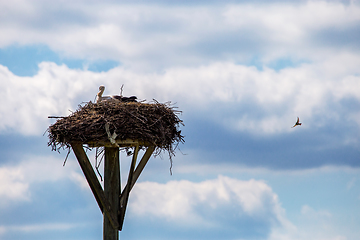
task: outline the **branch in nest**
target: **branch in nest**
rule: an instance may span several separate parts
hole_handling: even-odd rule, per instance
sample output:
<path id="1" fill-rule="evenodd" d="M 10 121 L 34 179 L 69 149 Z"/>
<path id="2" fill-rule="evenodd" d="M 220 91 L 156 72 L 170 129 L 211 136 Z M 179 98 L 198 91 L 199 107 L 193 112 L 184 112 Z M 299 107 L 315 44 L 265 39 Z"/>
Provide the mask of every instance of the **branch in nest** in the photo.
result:
<path id="1" fill-rule="evenodd" d="M 48 118 L 66 118 L 68 117 L 60 116 L 48 116 Z"/>

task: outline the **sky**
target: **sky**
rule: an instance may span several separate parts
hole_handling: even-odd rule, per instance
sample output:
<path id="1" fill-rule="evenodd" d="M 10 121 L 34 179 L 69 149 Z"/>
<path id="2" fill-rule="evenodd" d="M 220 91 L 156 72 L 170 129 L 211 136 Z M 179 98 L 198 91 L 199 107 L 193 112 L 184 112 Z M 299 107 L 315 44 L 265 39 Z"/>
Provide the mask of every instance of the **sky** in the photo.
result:
<path id="1" fill-rule="evenodd" d="M 72 152 L 63 167 L 67 151 L 55 152 L 48 146 L 47 128 L 56 121 L 47 116 L 67 116 L 77 109 L 79 104 L 94 100 L 100 85 L 106 85 L 105 94 L 119 94 L 123 84 L 123 94 L 147 101 L 170 102 L 183 112 L 179 115 L 186 126 L 179 126 L 186 140 L 176 151 L 171 176 L 169 157 L 165 154 L 151 158 L 131 193 L 123 229 L 119 239 L 237 240 L 358 240 L 360 233 L 360 1 L 348 1 L 249 1 L 245 0 L 205 1 L 145 1 L 79 0 L 73 1 L 15 0 L 0 2 L 0 146 L 0 240 L 39 240 L 46 239 L 93 240 L 102 238 L 102 215 Z M 121 176 L 124 184 L 131 159 L 121 152 Z M 88 151 L 89 160 L 94 164 L 94 151 Z M 298 116 L 303 125 L 292 128 Z"/>

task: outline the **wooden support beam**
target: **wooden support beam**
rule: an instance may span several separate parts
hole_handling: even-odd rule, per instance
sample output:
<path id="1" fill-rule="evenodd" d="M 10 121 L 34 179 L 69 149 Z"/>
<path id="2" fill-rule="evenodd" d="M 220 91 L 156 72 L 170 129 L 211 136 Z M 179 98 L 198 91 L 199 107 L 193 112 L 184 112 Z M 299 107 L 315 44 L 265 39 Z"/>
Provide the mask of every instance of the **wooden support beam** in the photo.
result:
<path id="1" fill-rule="evenodd" d="M 83 148 L 82 143 L 72 143 L 71 146 L 82 170 L 93 193 L 101 211 L 105 213 L 108 217 L 114 229 L 119 229 L 119 224 L 117 218 L 117 213 L 114 212 L 109 202 L 105 196 L 104 192 L 98 180 L 90 162 Z"/>
<path id="2" fill-rule="evenodd" d="M 129 196 L 130 190 L 130 188 L 128 188 L 125 192 L 125 189 L 121 195 L 125 195 L 123 196 L 124 200 L 123 202 L 120 206 L 120 212 L 118 216 L 119 228 L 120 232 L 122 229 L 126 210 Z M 133 178 L 133 175 L 139 150 L 139 145 L 136 145 L 134 151 L 132 160 L 129 172 L 127 184 L 128 185 L 130 186 Z"/>
<path id="3" fill-rule="evenodd" d="M 123 191 L 123 193 L 125 193 L 127 191 L 131 191 L 137 180 L 144 168 L 148 161 L 155 149 L 155 145 L 148 147 L 142 158 L 137 166 L 132 178 L 131 185 L 129 185 L 129 183 L 128 182 Z M 120 205 L 123 205 L 125 200 L 124 195 L 124 194 L 121 194 L 120 199 Z M 129 186 L 130 186 L 130 190 L 128 190 Z"/>
<path id="4" fill-rule="evenodd" d="M 72 143 L 71 146 L 76 156 L 82 170 L 93 193 L 101 211 L 104 213 L 104 240 L 118 240 L 118 231 L 121 231 L 123 226 L 125 215 L 130 192 L 135 184 L 140 175 L 155 149 L 156 146 L 152 145 L 148 145 L 147 149 L 135 170 L 140 145 L 138 141 L 135 146 L 131 164 L 130 167 L 127 183 L 121 194 L 119 154 L 119 148 L 111 145 L 105 147 L 104 185 L 104 191 L 102 188 L 97 178 L 93 168 L 83 148 L 82 143 Z"/>
<path id="5" fill-rule="evenodd" d="M 151 146 L 152 144 L 148 142 L 136 140 L 128 139 L 124 140 L 116 140 L 115 142 L 118 146 L 123 147 L 132 147 L 136 145 L 145 146 Z M 113 144 L 109 141 L 91 141 L 84 144 L 86 144 L 90 147 L 118 147 L 114 144 Z"/>
<path id="6" fill-rule="evenodd" d="M 104 192 L 105 196 L 108 200 L 113 208 L 113 211 L 117 216 L 119 212 L 119 205 L 120 183 L 120 175 L 119 152 L 119 147 L 105 147 L 105 152 L 104 175 Z M 118 227 L 115 228 L 111 223 L 111 221 L 108 216 L 104 213 L 103 226 L 103 240 L 118 240 L 119 236 Z"/>

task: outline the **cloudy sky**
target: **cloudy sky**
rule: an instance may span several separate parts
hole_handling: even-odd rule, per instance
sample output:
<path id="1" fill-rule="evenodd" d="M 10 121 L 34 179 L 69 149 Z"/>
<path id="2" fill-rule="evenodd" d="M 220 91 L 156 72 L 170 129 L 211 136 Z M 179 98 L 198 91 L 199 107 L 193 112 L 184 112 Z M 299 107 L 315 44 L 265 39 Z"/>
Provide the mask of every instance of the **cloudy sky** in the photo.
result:
<path id="1" fill-rule="evenodd" d="M 102 215 L 72 152 L 63 168 L 66 152 L 52 152 L 45 131 L 55 121 L 46 117 L 52 115 L 67 116 L 82 102 L 93 101 L 100 85 L 106 85 L 106 94 L 119 94 L 124 83 L 123 95 L 135 95 L 142 100 L 174 103 L 182 113 L 180 117 L 186 125 L 181 128 L 186 140 L 174 157 L 173 176 L 169 171 L 170 163 L 166 155 L 152 158 L 132 191 L 121 239 L 208 239 L 251 240 L 357 240 L 360 232 L 360 2 L 356 0 L 342 1 L 201 1 L 84 1 L 13 0 L 0 2 L 0 153 L 0 239 L 12 240 L 19 239 L 37 240 L 48 239 L 93 240 L 102 238 Z M 124 180 L 130 159 L 121 155 L 121 167 Z M 292 129 L 298 116 L 303 125 Z M 89 152 L 90 160 L 94 162 L 94 152 Z"/>

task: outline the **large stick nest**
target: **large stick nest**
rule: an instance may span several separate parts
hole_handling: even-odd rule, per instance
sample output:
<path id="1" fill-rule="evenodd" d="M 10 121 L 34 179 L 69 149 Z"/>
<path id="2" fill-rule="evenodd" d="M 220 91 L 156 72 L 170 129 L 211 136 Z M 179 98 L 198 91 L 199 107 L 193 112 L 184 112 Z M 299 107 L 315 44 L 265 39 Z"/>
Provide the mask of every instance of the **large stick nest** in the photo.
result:
<path id="1" fill-rule="evenodd" d="M 109 137 L 108 133 L 116 133 L 116 140 L 125 140 L 129 139 L 144 142 L 155 145 L 158 150 L 165 150 L 174 156 L 174 150 L 179 143 L 184 141 L 183 137 L 179 128 L 183 124 L 178 115 L 180 112 L 171 107 L 170 103 L 164 104 L 156 102 L 152 103 L 144 103 L 134 102 L 124 103 L 116 101 L 111 101 L 96 103 L 90 101 L 83 106 L 79 105 L 77 110 L 67 117 L 62 118 L 48 128 L 48 135 L 49 139 L 48 146 L 52 146 L 52 150 L 58 151 L 61 148 L 69 148 L 72 142 L 81 142 L 84 144 L 91 142 L 109 142 Z"/>

